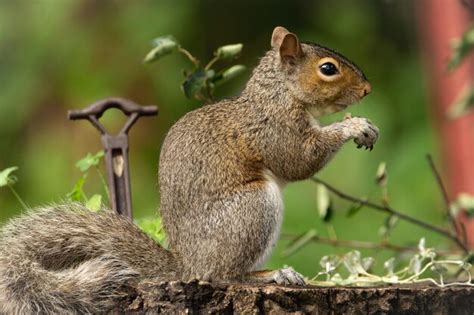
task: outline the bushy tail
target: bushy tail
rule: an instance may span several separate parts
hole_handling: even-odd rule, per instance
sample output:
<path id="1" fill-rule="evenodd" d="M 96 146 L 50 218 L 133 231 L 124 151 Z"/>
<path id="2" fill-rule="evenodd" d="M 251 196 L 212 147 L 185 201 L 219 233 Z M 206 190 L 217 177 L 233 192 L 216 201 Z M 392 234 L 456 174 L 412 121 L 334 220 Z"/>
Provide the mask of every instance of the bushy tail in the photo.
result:
<path id="1" fill-rule="evenodd" d="M 153 276 L 166 278 L 172 275 L 162 264 L 173 265 L 171 254 L 155 243 L 132 223 L 125 219 L 107 211 L 93 213 L 77 204 L 65 204 L 30 211 L 28 214 L 12 220 L 2 228 L 0 235 L 0 313 L 13 314 L 78 314 L 103 312 L 109 308 L 114 299 L 120 297 L 120 288 L 132 281 L 137 281 L 139 276 Z"/>

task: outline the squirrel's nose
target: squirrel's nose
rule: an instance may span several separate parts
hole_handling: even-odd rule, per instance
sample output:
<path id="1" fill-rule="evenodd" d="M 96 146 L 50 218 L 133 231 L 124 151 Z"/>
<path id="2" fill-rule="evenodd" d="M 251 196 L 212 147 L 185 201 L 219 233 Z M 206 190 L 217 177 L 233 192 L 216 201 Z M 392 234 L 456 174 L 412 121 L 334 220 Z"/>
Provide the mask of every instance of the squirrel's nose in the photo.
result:
<path id="1" fill-rule="evenodd" d="M 371 87 L 370 83 L 366 82 L 363 87 L 363 89 L 362 96 L 360 97 L 364 97 L 367 96 L 371 91 Z"/>

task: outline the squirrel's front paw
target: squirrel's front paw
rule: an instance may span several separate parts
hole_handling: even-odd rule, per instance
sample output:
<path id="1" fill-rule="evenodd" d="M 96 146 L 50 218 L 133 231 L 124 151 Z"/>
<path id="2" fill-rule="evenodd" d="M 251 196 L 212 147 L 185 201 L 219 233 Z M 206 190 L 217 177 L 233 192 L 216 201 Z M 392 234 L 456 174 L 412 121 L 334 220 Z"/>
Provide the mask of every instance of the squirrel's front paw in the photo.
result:
<path id="1" fill-rule="evenodd" d="M 349 128 L 350 137 L 354 138 L 354 142 L 357 144 L 357 148 L 360 148 L 364 146 L 368 149 L 372 150 L 374 145 L 377 140 L 379 135 L 379 131 L 377 127 L 371 123 L 369 119 L 358 117 L 352 117 L 354 118 L 349 118 L 344 121 L 347 125 L 348 130 Z"/>

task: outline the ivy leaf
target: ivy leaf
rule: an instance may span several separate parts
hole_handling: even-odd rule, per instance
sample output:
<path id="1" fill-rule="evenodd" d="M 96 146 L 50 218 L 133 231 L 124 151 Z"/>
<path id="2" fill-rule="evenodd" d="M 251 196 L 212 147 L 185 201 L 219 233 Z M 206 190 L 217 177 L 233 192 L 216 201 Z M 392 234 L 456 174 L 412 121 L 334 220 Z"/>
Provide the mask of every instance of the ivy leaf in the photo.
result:
<path id="1" fill-rule="evenodd" d="M 80 201 L 87 200 L 87 198 L 83 190 L 83 186 L 84 186 L 87 175 L 85 173 L 75 184 L 71 192 L 68 193 L 67 196 L 69 198 L 73 201 Z"/>
<path id="2" fill-rule="evenodd" d="M 94 212 L 98 212 L 101 208 L 102 204 L 102 196 L 98 194 L 94 194 L 85 204 L 86 207 L 90 210 Z"/>
<path id="3" fill-rule="evenodd" d="M 474 24 L 472 24 L 468 30 L 463 34 L 461 38 L 454 41 L 453 44 L 453 53 L 448 63 L 448 70 L 452 70 L 459 65 L 462 61 L 474 48 Z"/>
<path id="4" fill-rule="evenodd" d="M 238 76 L 246 70 L 246 67 L 243 65 L 234 65 L 223 71 L 214 77 L 212 81 L 214 84 L 219 85 L 224 83 Z"/>
<path id="5" fill-rule="evenodd" d="M 317 208 L 320 218 L 324 220 L 325 222 L 329 222 L 332 216 L 332 212 L 331 201 L 328 190 L 325 186 L 321 184 L 317 184 Z"/>
<path id="6" fill-rule="evenodd" d="M 104 151 L 100 151 L 93 155 L 89 153 L 83 158 L 77 162 L 76 163 L 76 167 L 77 167 L 84 173 L 88 171 L 92 166 L 96 166 L 99 165 L 100 161 L 104 156 Z"/>
<path id="7" fill-rule="evenodd" d="M 217 49 L 215 53 L 215 56 L 220 59 L 230 59 L 236 57 L 241 53 L 243 46 L 243 44 L 239 43 L 237 44 L 233 44 L 222 46 Z"/>
<path id="8" fill-rule="evenodd" d="M 286 257 L 291 255 L 293 254 L 302 248 L 316 237 L 317 237 L 318 233 L 315 229 L 311 229 L 302 235 L 297 238 L 291 243 L 290 243 L 288 247 L 283 251 L 282 256 Z"/>
<path id="9" fill-rule="evenodd" d="M 13 173 L 13 172 L 19 169 L 17 166 L 13 166 L 5 169 L 0 172 L 0 187 L 8 186 L 9 185 L 13 185 L 17 180 L 17 178 L 11 174 Z"/>
<path id="10" fill-rule="evenodd" d="M 165 35 L 167 36 L 162 36 L 154 39 L 152 43 L 153 47 L 151 51 L 144 57 L 144 62 L 149 63 L 153 62 L 160 58 L 173 52 L 178 50 L 179 46 L 180 46 L 176 39 L 171 35 Z"/>
<path id="11" fill-rule="evenodd" d="M 204 69 L 198 68 L 188 76 L 181 86 L 182 90 L 186 97 L 190 99 L 196 95 L 200 91 L 204 88 L 208 79 L 214 77 L 215 73 L 212 69 L 207 71 Z"/>

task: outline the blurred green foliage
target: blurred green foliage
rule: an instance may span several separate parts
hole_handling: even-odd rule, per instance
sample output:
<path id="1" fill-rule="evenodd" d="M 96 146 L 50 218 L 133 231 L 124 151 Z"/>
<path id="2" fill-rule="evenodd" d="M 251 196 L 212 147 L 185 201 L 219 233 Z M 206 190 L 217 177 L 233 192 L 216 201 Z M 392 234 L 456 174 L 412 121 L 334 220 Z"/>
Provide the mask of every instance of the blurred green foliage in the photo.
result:
<path id="1" fill-rule="evenodd" d="M 18 164 L 16 189 L 30 206 L 62 200 L 82 174 L 73 164 L 88 152 L 97 152 L 101 147 L 99 134 L 87 122 L 70 122 L 66 117 L 67 109 L 84 107 L 95 101 L 110 96 L 122 96 L 143 104 L 154 103 L 160 107 L 160 116 L 155 119 L 141 120 L 130 133 L 130 152 L 133 204 L 136 217 L 152 216 L 158 208 L 157 167 L 160 146 L 169 127 L 186 112 L 200 105 L 196 102 L 185 99 L 180 90 L 182 79 L 181 69 L 190 65 L 182 56 L 172 55 L 151 66 L 143 64 L 142 59 L 148 51 L 150 40 L 162 34 L 173 34 L 183 45 L 203 60 L 211 57 L 215 48 L 223 44 L 239 42 L 244 44 L 244 50 L 239 62 L 251 69 L 269 47 L 271 32 L 276 25 L 282 25 L 299 35 L 302 40 L 316 42 L 340 51 L 363 69 L 373 86 L 373 92 L 359 104 L 349 109 L 352 114 L 369 118 L 381 129 L 380 139 L 373 152 L 356 150 L 353 143 L 348 144 L 318 176 L 347 192 L 379 201 L 384 194 L 374 181 L 379 162 L 385 161 L 390 177 L 387 188 L 392 206 L 424 220 L 443 225 L 442 202 L 435 182 L 424 157 L 427 152 L 437 153 L 437 145 L 427 103 L 425 80 L 416 39 L 413 1 L 353 1 L 349 0 L 293 1 L 150 1 L 103 1 L 44 0 L 40 1 L 0 1 L 0 138 L 0 170 Z M 332 205 L 334 212 L 330 227 L 318 216 L 315 184 L 309 181 L 289 185 L 285 192 L 285 217 L 282 234 L 301 234 L 314 228 L 322 237 L 332 228 L 340 239 L 379 240 L 378 230 L 386 219 L 385 215 L 363 208 L 350 218 L 345 216 L 351 205 L 336 198 Z M 283 258 L 281 254 L 288 242 L 283 237 L 266 267 L 280 267 L 285 263 L 310 276 L 320 269 L 319 260 L 324 255 L 348 252 L 348 248 L 338 248 L 312 243 L 292 256 Z M 422 229 L 400 221 L 389 237 L 396 244 L 416 244 L 423 235 L 429 245 L 449 246 L 447 241 Z M 0 190 L 0 221 L 4 221 L 22 210 L 8 190 Z M 216 98 L 236 95 L 250 75 L 249 71 L 217 90 Z M 119 130 L 124 120 L 119 113 L 111 111 L 102 120 L 112 130 Z M 102 191 L 100 177 L 93 171 L 88 178 L 87 191 L 91 194 Z M 364 250 L 362 254 L 376 257 L 378 261 L 384 261 L 394 253 Z M 326 123 L 343 117 L 341 113 L 325 118 Z"/>
<path id="2" fill-rule="evenodd" d="M 215 87 L 220 85 L 236 77 L 244 72 L 246 68 L 242 65 L 235 65 L 219 70 L 213 68 L 218 61 L 236 59 L 240 54 L 244 44 L 230 44 L 219 47 L 214 53 L 214 57 L 205 65 L 189 51 L 182 47 L 172 35 L 164 35 L 154 39 L 152 43 L 153 48 L 148 52 L 143 61 L 149 63 L 156 61 L 161 58 L 174 52 L 179 52 L 186 56 L 193 65 L 193 70 L 186 69 L 182 71 L 185 77 L 185 81 L 181 84 L 181 88 L 185 96 L 189 99 L 194 98 L 205 103 L 213 103 L 214 99 L 214 93 Z"/>

